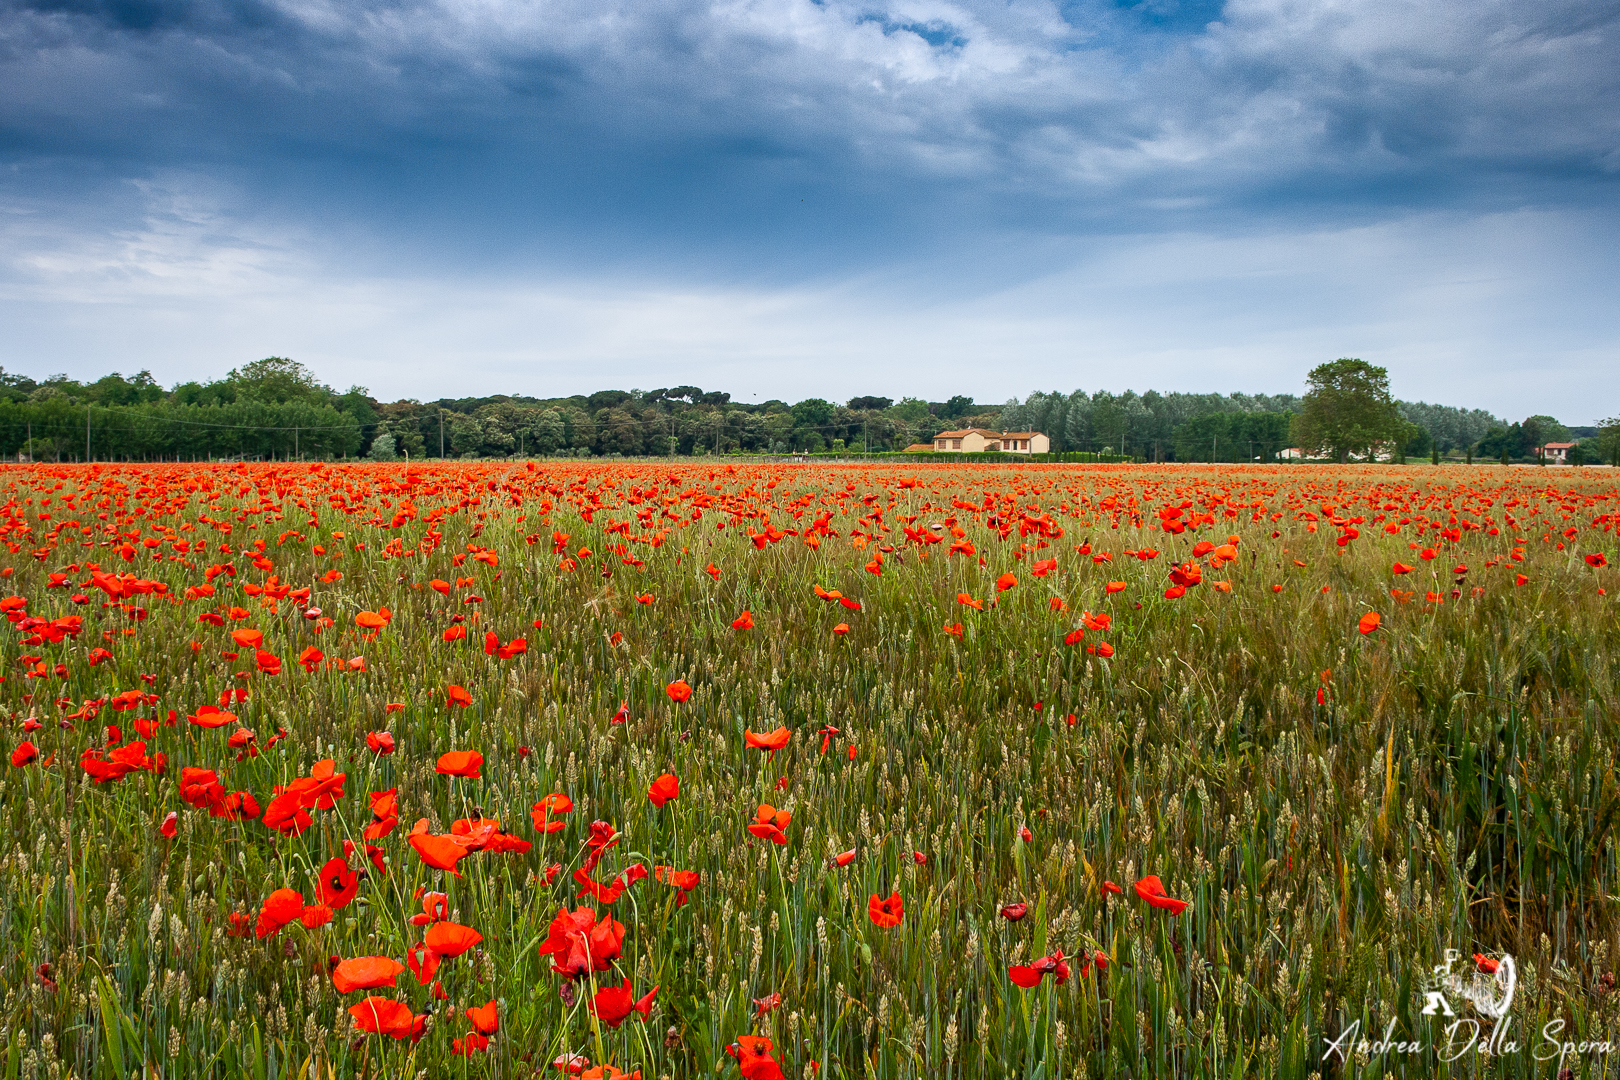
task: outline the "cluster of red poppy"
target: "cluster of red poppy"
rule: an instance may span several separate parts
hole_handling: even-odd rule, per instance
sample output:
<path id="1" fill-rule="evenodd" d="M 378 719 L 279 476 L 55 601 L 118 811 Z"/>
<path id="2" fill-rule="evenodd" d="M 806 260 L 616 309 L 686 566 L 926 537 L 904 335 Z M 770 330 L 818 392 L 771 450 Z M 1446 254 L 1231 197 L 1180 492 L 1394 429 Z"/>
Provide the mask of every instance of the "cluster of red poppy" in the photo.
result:
<path id="1" fill-rule="evenodd" d="M 1371 542 L 1411 544 L 1390 570 L 1414 588 L 1393 590 L 1396 604 L 1413 601 L 1426 576 L 1455 578 L 1425 593 L 1433 606 L 1499 567 L 1527 586 L 1533 536 L 1572 573 L 1605 582 L 1617 495 L 1522 481 L 1495 488 L 1420 489 L 1399 480 L 1353 488 L 1314 472 L 1245 474 L 1220 482 L 1039 469 L 1013 473 L 851 471 L 847 482 L 793 496 L 762 470 L 528 468 L 167 468 L 28 471 L 11 475 L 0 535 L 20 564 L 0 573 L 45 591 L 0 598 L 0 609 L 24 649 L 12 691 L 29 707 L 9 762 L 17 769 L 56 768 L 57 749 L 100 786 L 140 772 L 163 774 L 181 733 L 202 756 L 179 768 L 179 803 L 221 821 L 262 823 L 272 842 L 319 840 L 318 815 L 341 807 L 347 781 L 339 749 L 258 799 L 231 766 L 260 757 L 290 735 L 279 725 L 263 744 L 237 714 L 261 714 L 257 688 L 312 677 L 367 678 L 366 655 L 330 656 L 310 643 L 375 643 L 372 662 L 406 628 L 434 619 L 425 637 L 470 667 L 421 695 L 475 716 L 500 694 L 493 661 L 527 662 L 528 641 L 492 615 L 503 555 L 478 541 L 491 516 L 537 517 L 518 552 L 545 575 L 631 576 L 636 585 L 617 594 L 632 616 L 659 617 L 667 606 L 637 578 L 657 549 L 678 566 L 699 526 L 730 530 L 737 559 L 770 559 L 792 540 L 812 562 L 810 588 L 849 649 L 887 602 L 885 588 L 932 560 L 951 566 L 955 603 L 939 595 L 949 650 L 996 623 L 1039 611 L 1065 646 L 1108 660 L 1116 623 L 1131 631 L 1130 580 L 1111 580 L 1116 554 L 1143 601 L 1221 602 L 1290 520 L 1332 554 Z M 608 821 L 583 822 L 574 901 L 558 908 L 537 951 L 568 986 L 590 979 L 589 1013 L 609 1028 L 652 1015 L 659 986 L 641 992 L 620 965 L 627 932 L 614 907 L 650 876 L 681 909 L 700 887 L 700 872 L 638 861 L 597 873 L 624 837 Z M 442 1000 L 445 964 L 480 946 L 481 932 L 451 921 L 448 893 L 418 889 L 408 924 L 423 931 L 402 956 L 336 959 L 330 975 L 338 993 L 367 995 L 348 1009 L 359 1031 L 413 1041 L 424 1037 L 426 1013 L 383 994 L 405 972 Z M 270 939 L 295 923 L 316 930 L 391 870 L 384 843 L 401 824 L 400 788 L 368 792 L 369 818 L 360 838 L 312 855 L 313 897 L 288 886 L 229 916 L 232 935 Z M 424 866 L 459 879 L 468 856 L 525 856 L 567 828 L 574 801 L 557 791 L 532 804 L 532 841 L 470 804 L 444 833 L 422 816 L 402 838 Z M 156 627 L 182 626 L 191 654 L 231 665 L 175 732 L 181 709 L 160 710 L 159 675 L 134 673 L 122 642 Z M 406 600 L 355 611 L 334 587 L 360 551 L 389 562 Z M 713 624 L 738 648 L 781 626 L 768 591 L 728 600 Z M 121 716 L 86 745 L 78 735 L 37 735 L 48 686 L 85 678 L 102 697 L 56 698 L 60 731 L 77 732 L 106 708 Z M 803 831 L 790 810 L 764 802 L 728 827 L 776 852 Z M 1104 954 L 1052 954 L 1008 969 L 1021 988 L 1109 966 Z M 772 1040 L 750 1033 L 727 1048 L 746 1080 L 781 1080 Z M 485 777 L 482 752 L 454 748 L 437 755 L 435 770 L 458 795 Z M 482 1052 L 499 1031 L 496 1003 L 465 1009 L 466 1030 L 450 1043 L 455 1054 Z M 905 899 L 886 883 L 867 900 L 867 922 L 883 931 L 904 926 Z M 1151 874 L 1133 885 L 1137 901 L 1176 916 L 1189 907 Z M 706 682 L 662 675 L 668 709 L 703 705 Z M 680 777 L 665 771 L 646 788 L 650 806 L 673 815 L 681 797 Z M 379 759 L 396 753 L 415 728 L 367 731 L 365 749 Z M 697 554 L 684 566 L 710 592 L 737 570 Z M 742 737 L 774 763 L 794 734 L 784 726 Z M 1370 648 L 1401 621 L 1370 610 L 1355 625 Z M 452 513 L 468 516 L 466 550 L 446 551 L 441 527 Z M 560 1072 L 607 1079 L 623 1073 L 566 1053 Z M 1265 554 L 1266 565 L 1304 569 L 1306 551 Z M 1134 529 L 1139 547 L 1105 550 L 1103 536 Z M 290 516 L 297 527 L 245 542 L 242 535 Z M 563 868 L 540 857 L 535 879 L 550 888 Z M 822 755 L 845 733 L 829 723 L 817 730 Z M 177 837 L 181 810 L 166 810 L 157 834 Z M 603 634 L 612 649 L 632 647 L 635 628 Z M 312 541 L 323 513 L 365 533 L 328 528 Z M 856 863 L 855 847 L 828 860 L 833 872 Z M 631 722 L 630 702 L 622 699 L 609 729 Z M 1021 902 L 999 911 L 1011 923 L 1029 916 Z M 782 1002 L 773 994 L 756 1002 L 761 1018 Z M 1068 586 L 1088 580 L 1089 600 Z M 105 549 L 92 563 L 79 547 Z"/>

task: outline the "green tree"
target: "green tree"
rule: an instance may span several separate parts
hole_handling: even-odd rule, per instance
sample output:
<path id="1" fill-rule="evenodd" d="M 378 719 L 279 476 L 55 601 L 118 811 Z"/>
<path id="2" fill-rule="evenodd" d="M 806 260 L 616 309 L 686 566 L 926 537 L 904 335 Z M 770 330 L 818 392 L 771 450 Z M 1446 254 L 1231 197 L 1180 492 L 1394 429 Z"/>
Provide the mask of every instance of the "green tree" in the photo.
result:
<path id="1" fill-rule="evenodd" d="M 887 410 L 889 416 L 906 423 L 919 424 L 929 419 L 929 412 L 927 402 L 921 399 L 913 397 L 903 397 L 899 402 Z"/>
<path id="2" fill-rule="evenodd" d="M 828 401 L 818 398 L 809 398 L 794 404 L 791 410 L 796 426 L 802 428 L 816 428 L 830 425 L 834 416 L 834 406 Z"/>
<path id="3" fill-rule="evenodd" d="M 1295 417 L 1292 427 L 1293 439 L 1310 455 L 1329 453 L 1343 464 L 1353 452 L 1370 457 L 1380 444 L 1405 442 L 1409 435 L 1409 425 L 1402 418 L 1390 391 L 1387 370 L 1356 358 L 1343 358 L 1318 366 L 1309 373 L 1302 411 Z"/>
<path id="4" fill-rule="evenodd" d="M 1620 416 L 1601 420 L 1597 447 L 1600 459 L 1620 468 Z"/>
<path id="5" fill-rule="evenodd" d="M 371 444 L 368 455 L 372 459 L 384 462 L 394 461 L 397 457 L 394 436 L 386 431 L 374 438 Z"/>
<path id="6" fill-rule="evenodd" d="M 234 384 L 238 396 L 277 404 L 292 401 L 328 402 L 334 395 L 331 389 L 318 381 L 313 372 L 303 364 L 284 357 L 269 357 L 243 366 L 228 373 L 225 381 Z"/>

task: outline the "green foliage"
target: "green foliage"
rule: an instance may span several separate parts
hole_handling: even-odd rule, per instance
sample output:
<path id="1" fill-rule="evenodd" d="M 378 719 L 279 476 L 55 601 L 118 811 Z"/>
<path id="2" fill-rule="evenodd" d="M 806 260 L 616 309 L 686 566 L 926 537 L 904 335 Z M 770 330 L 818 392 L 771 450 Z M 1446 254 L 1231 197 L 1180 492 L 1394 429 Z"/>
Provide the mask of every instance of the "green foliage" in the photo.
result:
<path id="1" fill-rule="evenodd" d="M 1292 421 L 1293 440 L 1310 455 L 1328 455 L 1343 463 L 1353 454 L 1369 458 L 1380 445 L 1405 443 L 1411 433 L 1389 391 L 1387 370 L 1358 359 L 1344 358 L 1314 368 L 1307 377 L 1308 390 L 1303 399 L 1301 412 Z"/>
<path id="2" fill-rule="evenodd" d="M 835 407 L 829 402 L 819 398 L 809 398 L 792 405 L 792 415 L 796 426 L 803 428 L 819 427 L 829 424 L 833 419 Z"/>
<path id="3" fill-rule="evenodd" d="M 1620 417 L 1606 419 L 1601 422 L 1597 443 L 1597 449 L 1601 459 L 1611 465 L 1620 467 Z"/>
<path id="4" fill-rule="evenodd" d="M 928 421 L 930 415 L 928 404 L 925 400 L 913 397 L 903 397 L 899 402 L 887 410 L 889 416 L 897 420 L 912 424 L 919 424 Z"/>
<path id="5" fill-rule="evenodd" d="M 1241 462 L 1254 460 L 1273 461 L 1278 451 L 1286 448 L 1289 431 L 1289 418 L 1284 414 L 1259 412 L 1219 412 L 1193 418 L 1179 426 L 1175 433 L 1175 460 L 1184 462 L 1207 461 Z"/>

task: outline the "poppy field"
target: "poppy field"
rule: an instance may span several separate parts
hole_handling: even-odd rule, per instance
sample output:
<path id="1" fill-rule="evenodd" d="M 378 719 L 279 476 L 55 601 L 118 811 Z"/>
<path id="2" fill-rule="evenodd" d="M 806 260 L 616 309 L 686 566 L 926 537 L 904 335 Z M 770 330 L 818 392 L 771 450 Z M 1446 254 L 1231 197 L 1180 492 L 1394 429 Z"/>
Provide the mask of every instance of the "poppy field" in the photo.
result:
<path id="1" fill-rule="evenodd" d="M 484 462 L 409 465 L 38 465 L 1 471 L 4 746 L 0 781 L 0 1077 L 697 1077 L 1129 1077 L 1606 1075 L 1620 1056 L 1530 1053 L 1551 1021 L 1571 1040 L 1620 1040 L 1617 578 L 1620 487 L 1609 470 L 1434 467 L 974 467 Z M 1484 1039 L 1449 1061 L 1420 991 L 1449 948 L 1483 971 L 1516 958 L 1515 1053 Z M 1416 1053 L 1323 1052 L 1356 1022 L 1367 1037 L 1423 1038 Z"/>

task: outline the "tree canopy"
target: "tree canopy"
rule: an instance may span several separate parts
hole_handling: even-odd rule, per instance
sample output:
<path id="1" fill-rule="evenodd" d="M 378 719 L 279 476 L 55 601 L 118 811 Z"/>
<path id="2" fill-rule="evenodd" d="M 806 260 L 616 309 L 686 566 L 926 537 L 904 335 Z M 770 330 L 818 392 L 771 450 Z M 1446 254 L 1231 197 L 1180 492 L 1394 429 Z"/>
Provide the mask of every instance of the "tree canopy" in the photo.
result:
<path id="1" fill-rule="evenodd" d="M 1293 419 L 1292 434 L 1300 449 L 1314 455 L 1330 454 L 1342 463 L 1353 453 L 1371 457 L 1378 445 L 1404 443 L 1411 432 L 1390 392 L 1387 370 L 1357 358 L 1343 358 L 1315 367 L 1307 377 L 1307 388 L 1300 413 Z"/>

